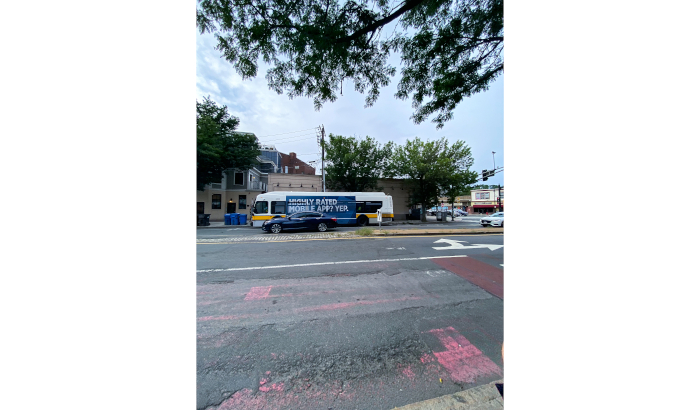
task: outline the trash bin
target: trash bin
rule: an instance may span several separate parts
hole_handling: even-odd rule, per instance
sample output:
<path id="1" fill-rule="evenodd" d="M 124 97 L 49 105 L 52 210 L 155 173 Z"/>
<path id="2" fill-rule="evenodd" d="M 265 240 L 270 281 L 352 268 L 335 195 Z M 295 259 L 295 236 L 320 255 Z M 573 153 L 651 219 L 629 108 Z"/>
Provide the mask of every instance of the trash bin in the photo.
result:
<path id="1" fill-rule="evenodd" d="M 232 225 L 239 225 L 238 218 L 239 213 L 232 213 L 230 218 L 231 224 Z"/>
<path id="2" fill-rule="evenodd" d="M 226 214 L 225 213 L 224 218 L 225 225 L 231 225 L 231 214 Z"/>
<path id="3" fill-rule="evenodd" d="M 205 220 L 204 214 L 197 214 L 197 226 L 204 226 Z"/>
<path id="4" fill-rule="evenodd" d="M 238 217 L 240 226 L 241 225 L 246 225 L 247 214 L 239 214 Z"/>
<path id="5" fill-rule="evenodd" d="M 444 216 L 444 212 L 440 211 L 437 211 L 436 214 L 436 220 L 439 221 L 443 221 Z"/>
<path id="6" fill-rule="evenodd" d="M 204 214 L 204 226 L 209 226 L 210 224 L 210 215 L 212 214 Z"/>

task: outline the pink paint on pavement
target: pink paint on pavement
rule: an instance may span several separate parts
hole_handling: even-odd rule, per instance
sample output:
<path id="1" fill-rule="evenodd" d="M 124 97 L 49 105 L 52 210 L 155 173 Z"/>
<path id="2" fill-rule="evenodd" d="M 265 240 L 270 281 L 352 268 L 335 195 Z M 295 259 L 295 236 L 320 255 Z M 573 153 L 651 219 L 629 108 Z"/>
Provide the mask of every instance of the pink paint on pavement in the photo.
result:
<path id="1" fill-rule="evenodd" d="M 369 305 L 383 303 L 398 302 L 410 300 L 418 300 L 423 298 L 421 297 L 407 297 L 403 298 L 382 300 L 366 301 L 368 300 L 352 302 L 338 303 L 296 309 L 294 310 L 298 312 L 319 311 L 324 311 L 340 309 L 363 305 Z"/>
<path id="2" fill-rule="evenodd" d="M 201 317 L 196 320 L 201 321 L 222 320 L 229 320 L 238 319 L 242 317 L 240 316 L 233 315 L 229 315 L 227 316 L 209 316 Z"/>
<path id="3" fill-rule="evenodd" d="M 301 297 L 312 296 L 328 294 L 338 293 L 343 292 L 340 290 L 326 290 L 322 291 L 310 292 L 299 293 L 295 293 L 277 294 L 274 296 L 275 298 L 284 297 Z"/>
<path id="4" fill-rule="evenodd" d="M 266 287 L 253 287 L 245 296 L 244 300 L 256 300 L 263 299 L 267 298 L 271 290 L 272 286 L 268 286 Z"/>
<path id="5" fill-rule="evenodd" d="M 265 392 L 273 391 L 282 392 L 284 391 L 284 383 L 275 383 L 270 386 L 261 386 L 259 389 L 260 391 Z"/>
<path id="6" fill-rule="evenodd" d="M 451 377 L 454 381 L 470 383 L 474 382 L 479 377 L 493 375 L 502 375 L 502 371 L 499 367 L 452 327 L 448 327 L 444 329 L 435 329 L 428 331 L 437 337 L 446 349 L 444 352 L 433 352 L 439 363 L 449 372 Z"/>
<path id="7" fill-rule="evenodd" d="M 434 357 L 429 355 L 430 354 L 423 354 L 420 359 L 423 364 L 424 364 L 436 361 Z"/>

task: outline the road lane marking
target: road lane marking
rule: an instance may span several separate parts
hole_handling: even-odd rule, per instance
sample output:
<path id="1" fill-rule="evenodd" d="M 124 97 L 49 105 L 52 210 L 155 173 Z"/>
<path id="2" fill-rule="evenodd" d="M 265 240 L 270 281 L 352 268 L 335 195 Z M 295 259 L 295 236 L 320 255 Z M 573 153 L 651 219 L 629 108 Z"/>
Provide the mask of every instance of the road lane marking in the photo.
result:
<path id="1" fill-rule="evenodd" d="M 256 270 L 284 268 L 291 268 L 315 266 L 334 265 L 344 264 L 363 263 L 383 262 L 406 261 L 424 260 L 467 257 L 467 255 L 452 255 L 448 256 L 439 256 L 425 257 L 407 258 L 385 259 L 366 260 L 346 261 L 325 262 L 301 264 L 267 266 L 265 266 L 238 268 L 216 269 L 197 270 L 196 273 L 226 272 L 231 271 Z"/>
<path id="2" fill-rule="evenodd" d="M 461 242 L 467 242 L 465 241 L 454 240 L 444 239 L 439 239 L 433 243 L 446 243 L 450 245 L 446 247 L 433 247 L 433 249 L 438 250 L 445 250 L 468 249 L 487 248 L 492 251 L 504 247 L 504 245 L 479 244 L 477 244 L 468 246 L 462 245 Z"/>

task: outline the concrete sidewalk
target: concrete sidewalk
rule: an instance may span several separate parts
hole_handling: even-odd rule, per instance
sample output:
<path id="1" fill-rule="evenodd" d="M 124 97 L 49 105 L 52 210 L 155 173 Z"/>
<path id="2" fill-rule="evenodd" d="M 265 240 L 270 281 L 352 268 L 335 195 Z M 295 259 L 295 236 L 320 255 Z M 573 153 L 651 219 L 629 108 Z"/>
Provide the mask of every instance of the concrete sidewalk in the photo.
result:
<path id="1" fill-rule="evenodd" d="M 503 380 L 499 380 L 485 385 L 424 401 L 410 404 L 394 410 L 496 410 L 504 408 L 504 400 L 496 385 L 503 386 Z"/>
<path id="2" fill-rule="evenodd" d="M 413 235 L 442 235 L 453 234 L 470 235 L 493 234 L 501 234 L 504 232 L 504 228 L 499 227 L 481 228 L 454 228 L 450 227 L 440 228 L 423 228 L 419 227 L 404 229 L 383 229 L 373 228 L 372 236 L 390 236 Z"/>

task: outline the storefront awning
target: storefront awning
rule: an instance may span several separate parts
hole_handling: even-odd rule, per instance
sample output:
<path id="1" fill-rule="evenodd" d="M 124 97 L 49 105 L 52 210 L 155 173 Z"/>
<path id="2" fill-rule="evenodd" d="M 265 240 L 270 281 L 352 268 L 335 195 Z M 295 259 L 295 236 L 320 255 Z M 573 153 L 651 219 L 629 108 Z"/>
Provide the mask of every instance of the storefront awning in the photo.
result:
<path id="1" fill-rule="evenodd" d="M 495 205 L 482 205 L 476 204 L 472 206 L 474 207 L 472 208 L 496 208 L 499 206 Z"/>

